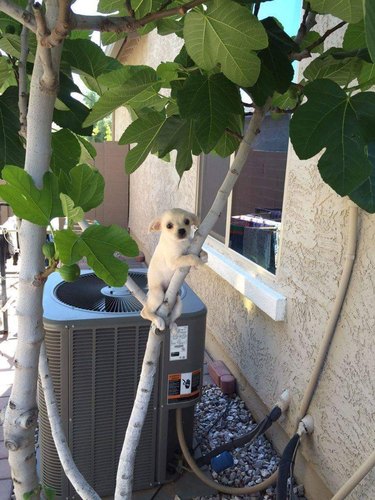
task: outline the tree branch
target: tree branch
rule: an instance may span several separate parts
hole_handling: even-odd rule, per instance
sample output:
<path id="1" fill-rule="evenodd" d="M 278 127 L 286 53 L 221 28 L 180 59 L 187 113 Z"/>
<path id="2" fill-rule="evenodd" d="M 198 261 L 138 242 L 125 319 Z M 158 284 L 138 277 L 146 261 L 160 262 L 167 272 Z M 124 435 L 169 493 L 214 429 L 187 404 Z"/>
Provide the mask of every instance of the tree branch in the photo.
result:
<path id="1" fill-rule="evenodd" d="M 69 33 L 70 29 L 70 17 L 71 9 L 70 11 L 71 0 L 59 0 L 59 11 L 58 18 L 56 22 L 55 26 L 50 34 L 45 36 L 46 37 L 41 38 L 40 42 L 43 47 L 51 48 L 58 45 L 66 38 Z"/>
<path id="2" fill-rule="evenodd" d="M 125 2 L 126 8 L 128 12 L 129 16 L 131 16 L 133 18 L 135 17 L 135 13 L 133 9 L 131 4 L 131 0 L 126 0 Z"/>
<path id="3" fill-rule="evenodd" d="M 165 0 L 165 2 L 160 6 L 159 11 L 165 10 L 167 6 L 171 4 L 174 1 L 172 0 Z"/>
<path id="4" fill-rule="evenodd" d="M 54 92 L 58 85 L 58 76 L 53 67 L 51 49 L 46 47 L 41 44 L 41 40 L 47 37 L 50 33 L 43 13 L 41 4 L 35 3 L 33 6 L 34 15 L 37 28 L 38 50 L 37 54 L 39 55 L 43 68 L 43 75 L 40 83 L 44 90 Z"/>
<path id="5" fill-rule="evenodd" d="M 316 23 L 315 19 L 316 15 L 315 13 L 310 12 L 310 4 L 308 1 L 307 7 L 305 10 L 302 21 L 296 36 L 295 41 L 298 45 L 299 45 L 305 36 L 307 32 L 309 32 Z"/>
<path id="6" fill-rule="evenodd" d="M 31 31 L 36 32 L 36 25 L 35 20 L 31 12 L 29 12 L 21 7 L 15 4 L 9 0 L 0 0 L 0 10 L 25 26 Z"/>
<path id="7" fill-rule="evenodd" d="M 225 132 L 235 138 L 240 140 L 240 142 L 243 138 L 244 137 L 240 134 L 226 127 Z M 252 116 L 252 113 L 251 114 Z"/>
<path id="8" fill-rule="evenodd" d="M 178 7 L 173 8 L 148 14 L 139 20 L 141 27 L 145 25 L 156 20 L 176 15 L 185 15 L 189 10 L 208 1 L 206 0 L 192 0 L 192 1 Z"/>
<path id="9" fill-rule="evenodd" d="M 164 335 L 156 335 L 154 325 L 151 326 L 139 383 L 135 400 L 125 436 L 117 473 L 115 499 L 123 499 L 130 500 L 132 496 L 134 461 L 137 448 L 152 390 L 160 352 L 160 346 Z M 245 163 L 253 141 L 257 135 L 266 112 L 270 105 L 270 98 L 264 107 L 255 109 L 254 114 L 239 148 L 238 152 L 208 214 L 200 225 L 188 252 L 198 255 L 205 240 L 218 218 L 237 179 Z M 165 295 L 165 301 L 159 309 L 158 313 L 168 325 L 169 314 L 175 303 L 177 295 L 190 268 L 183 268 L 175 272 Z M 258 485 L 260 490 L 263 485 Z"/>
<path id="10" fill-rule="evenodd" d="M 142 27 L 152 22 L 160 19 L 177 15 L 184 15 L 191 9 L 208 1 L 206 0 L 193 0 L 181 6 L 169 9 L 157 11 L 149 14 L 138 20 L 128 16 L 118 17 L 92 16 L 80 15 L 72 13 L 71 16 L 70 28 L 84 30 L 95 30 L 103 32 L 114 32 L 118 33 L 125 32 L 133 32 Z"/>
<path id="11" fill-rule="evenodd" d="M 126 32 L 134 32 L 141 27 L 138 20 L 128 16 L 119 17 L 109 16 L 91 16 L 76 14 L 71 11 L 70 25 L 70 29 L 87 30 L 91 31 L 94 30 L 102 32 L 113 32 L 117 33 Z"/>
<path id="12" fill-rule="evenodd" d="M 19 77 L 18 84 L 18 103 L 20 119 L 20 129 L 19 133 L 26 141 L 27 129 L 27 115 L 28 101 L 27 68 L 27 59 L 29 51 L 28 43 L 29 33 L 29 28 L 24 24 L 21 34 L 21 51 L 18 66 L 18 71 Z M 31 12 L 32 8 L 32 0 L 28 0 L 28 3 L 26 7 L 26 12 Z"/>
<path id="13" fill-rule="evenodd" d="M 311 57 L 311 51 L 316 47 L 323 43 L 330 35 L 347 24 L 345 21 L 342 21 L 332 28 L 328 30 L 318 39 L 316 41 L 312 43 L 302 51 L 298 53 L 292 53 L 289 57 L 293 60 L 297 60 L 299 61 L 305 58 Z"/>

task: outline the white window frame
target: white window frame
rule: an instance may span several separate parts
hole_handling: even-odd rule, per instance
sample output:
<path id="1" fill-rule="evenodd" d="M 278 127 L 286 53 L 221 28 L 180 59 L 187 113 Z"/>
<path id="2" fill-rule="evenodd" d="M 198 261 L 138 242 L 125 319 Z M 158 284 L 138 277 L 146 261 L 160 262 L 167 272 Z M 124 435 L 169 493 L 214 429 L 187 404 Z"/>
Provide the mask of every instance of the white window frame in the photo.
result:
<path id="1" fill-rule="evenodd" d="M 208 267 L 214 271 L 271 318 L 276 321 L 284 321 L 286 316 L 286 297 L 271 286 L 276 282 L 276 275 L 275 275 L 237 252 L 229 248 L 230 226 L 232 203 L 232 191 L 228 198 L 227 206 L 225 243 L 223 243 L 213 236 L 208 236 L 203 248 L 208 254 Z M 199 172 L 197 179 L 198 184 L 197 189 L 197 210 L 200 202 L 201 184 L 201 163 L 203 159 L 201 157 L 198 164 Z M 232 163 L 234 156 L 233 154 L 230 159 L 230 165 Z"/>

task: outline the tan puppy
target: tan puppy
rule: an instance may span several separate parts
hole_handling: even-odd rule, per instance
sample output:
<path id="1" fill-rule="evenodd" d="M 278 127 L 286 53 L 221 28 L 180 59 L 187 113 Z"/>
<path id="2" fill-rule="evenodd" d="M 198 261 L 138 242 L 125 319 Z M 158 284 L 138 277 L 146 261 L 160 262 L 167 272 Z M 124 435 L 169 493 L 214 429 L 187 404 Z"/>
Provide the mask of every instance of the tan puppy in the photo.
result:
<path id="1" fill-rule="evenodd" d="M 176 269 L 185 267 L 202 265 L 207 262 L 207 253 L 202 250 L 199 256 L 191 254 L 187 254 L 193 235 L 192 226 L 197 226 L 199 221 L 196 215 L 181 209 L 176 208 L 164 212 L 161 216 L 151 222 L 149 229 L 150 232 L 157 231 L 161 232 L 160 240 L 150 261 L 148 272 L 148 287 L 149 289 L 146 303 L 141 312 L 142 317 L 149 320 L 154 323 L 159 330 L 165 330 L 165 323 L 163 319 L 155 313 L 163 302 L 165 293 Z M 182 310 L 181 301 L 179 296 L 170 318 L 170 328 L 173 332 L 177 327 L 175 321 L 181 314 Z"/>

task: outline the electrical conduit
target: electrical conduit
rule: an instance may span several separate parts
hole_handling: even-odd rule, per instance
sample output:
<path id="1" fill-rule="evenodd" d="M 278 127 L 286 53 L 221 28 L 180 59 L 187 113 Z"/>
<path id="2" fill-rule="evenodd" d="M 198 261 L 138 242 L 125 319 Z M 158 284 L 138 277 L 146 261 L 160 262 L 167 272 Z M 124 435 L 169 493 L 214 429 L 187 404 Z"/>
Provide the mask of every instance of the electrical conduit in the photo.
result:
<path id="1" fill-rule="evenodd" d="M 311 377 L 304 394 L 297 419 L 296 432 L 300 422 L 306 414 L 308 410 L 312 400 L 322 372 L 324 365 L 336 328 L 342 307 L 348 288 L 356 254 L 358 222 L 358 207 L 350 201 L 348 217 L 348 238 L 346 256 L 342 274 L 331 314 L 326 327 L 324 335 Z"/>

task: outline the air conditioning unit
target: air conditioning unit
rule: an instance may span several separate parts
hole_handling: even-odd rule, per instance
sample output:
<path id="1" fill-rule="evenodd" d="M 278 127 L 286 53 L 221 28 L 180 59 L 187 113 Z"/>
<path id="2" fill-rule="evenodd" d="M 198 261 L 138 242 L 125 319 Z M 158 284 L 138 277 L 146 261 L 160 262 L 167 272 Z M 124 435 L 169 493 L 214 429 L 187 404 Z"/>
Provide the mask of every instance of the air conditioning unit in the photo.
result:
<path id="1" fill-rule="evenodd" d="M 101 497 L 110 496 L 114 494 L 117 465 L 140 374 L 150 323 L 140 317 L 141 304 L 125 288 L 110 288 L 91 272 L 84 271 L 78 280 L 72 283 L 63 282 L 58 273 L 53 273 L 47 280 L 43 297 L 45 340 L 51 374 L 67 440 L 74 459 L 80 471 Z M 178 321 L 178 335 L 171 337 L 168 332 L 163 340 L 157 375 L 136 458 L 134 482 L 135 491 L 164 483 L 170 476 L 170 465 L 175 458 L 178 444 L 175 428 L 175 408 L 186 407 L 184 426 L 188 441 L 192 441 L 194 405 L 199 400 L 203 373 L 206 309 L 203 303 L 187 285 L 182 285 L 181 294 L 184 312 Z M 52 438 L 42 390 L 39 388 L 39 435 L 41 463 L 41 483 L 55 490 L 56 498 L 69 499 L 78 498 L 62 470 Z M 147 289 L 146 269 L 132 269 L 129 274 L 142 289 Z"/>

